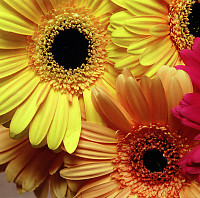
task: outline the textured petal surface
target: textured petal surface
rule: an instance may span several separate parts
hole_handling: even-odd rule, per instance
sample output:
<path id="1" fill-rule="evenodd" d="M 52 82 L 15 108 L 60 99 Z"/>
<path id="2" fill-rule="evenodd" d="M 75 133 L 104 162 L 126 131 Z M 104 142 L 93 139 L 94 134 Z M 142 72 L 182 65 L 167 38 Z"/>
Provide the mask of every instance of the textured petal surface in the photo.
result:
<path id="1" fill-rule="evenodd" d="M 72 153 L 74 152 L 78 144 L 81 131 L 81 115 L 79 103 L 78 98 L 77 96 L 73 96 L 73 100 L 69 105 L 69 115 L 70 115 L 68 120 L 68 124 L 66 134 L 63 141 L 66 151 L 71 154 Z"/>

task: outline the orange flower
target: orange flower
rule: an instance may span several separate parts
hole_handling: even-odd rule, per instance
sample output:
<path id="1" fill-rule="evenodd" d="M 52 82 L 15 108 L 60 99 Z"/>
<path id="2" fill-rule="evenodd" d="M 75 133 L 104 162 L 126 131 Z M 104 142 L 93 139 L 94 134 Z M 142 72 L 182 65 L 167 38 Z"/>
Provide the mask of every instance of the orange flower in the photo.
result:
<path id="1" fill-rule="evenodd" d="M 191 133 L 187 128 L 181 128 L 179 121 L 172 117 L 171 110 L 173 106 L 177 105 L 185 93 L 193 91 L 192 83 L 188 75 L 182 71 L 177 71 L 173 68 L 169 68 L 165 66 L 158 71 L 157 76 L 152 80 L 145 75 L 138 83 L 132 76 L 129 70 L 124 70 L 122 74 L 117 78 L 116 84 L 118 99 L 114 98 L 99 88 L 94 88 L 92 94 L 93 103 L 102 117 L 111 128 L 87 122 L 83 122 L 80 142 L 74 154 L 70 158 L 66 156 L 64 160 L 66 168 L 60 171 L 62 177 L 73 180 L 78 180 L 89 179 L 88 183 L 79 191 L 75 197 L 117 197 L 130 197 L 134 198 L 141 197 L 153 198 L 162 197 L 184 198 L 189 197 L 200 197 L 200 186 L 181 174 L 181 169 L 178 165 L 179 160 L 193 145 L 192 138 L 196 135 Z"/>
<path id="2" fill-rule="evenodd" d="M 9 129 L 8 129 L 0 125 L 0 163 L 1 167 L 5 167 L 5 172 L 7 181 L 16 183 L 17 189 L 20 193 L 22 193 L 30 191 L 34 191 L 36 196 L 44 198 L 48 196 L 49 186 L 50 184 L 50 190 L 52 197 L 58 198 L 63 197 L 73 197 L 78 188 L 79 182 L 75 183 L 74 181 L 66 181 L 59 176 L 59 171 L 63 165 L 63 152 L 55 153 L 46 147 L 38 148 L 33 148 L 29 142 L 28 138 L 24 138 L 19 140 L 14 140 L 10 139 L 9 134 Z"/>

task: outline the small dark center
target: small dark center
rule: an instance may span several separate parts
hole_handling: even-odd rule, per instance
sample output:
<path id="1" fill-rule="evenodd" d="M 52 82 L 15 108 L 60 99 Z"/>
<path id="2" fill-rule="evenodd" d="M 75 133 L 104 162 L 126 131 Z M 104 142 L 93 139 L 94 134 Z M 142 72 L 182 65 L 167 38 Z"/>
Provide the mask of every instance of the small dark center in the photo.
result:
<path id="1" fill-rule="evenodd" d="M 191 34 L 196 37 L 199 37 L 200 35 L 200 3 L 197 2 L 193 4 L 191 9 L 192 9 L 190 14 L 189 15 L 189 22 L 190 24 L 188 26 L 190 33 Z"/>
<path id="2" fill-rule="evenodd" d="M 76 29 L 65 29 L 64 31 L 60 31 L 58 35 L 55 38 L 53 43 L 52 44 L 52 48 L 50 48 L 50 52 L 52 52 L 54 59 L 60 66 L 64 66 L 65 69 L 70 69 L 68 68 L 75 69 L 80 66 L 84 63 L 85 65 L 87 62 L 86 58 L 88 57 L 89 42 L 82 33 L 81 33 Z"/>
<path id="3" fill-rule="evenodd" d="M 163 153 L 156 149 L 152 149 L 154 150 L 149 150 L 144 153 L 143 156 L 143 164 L 146 168 L 152 172 L 162 172 L 167 165 L 167 161 L 166 158 L 163 157 Z"/>

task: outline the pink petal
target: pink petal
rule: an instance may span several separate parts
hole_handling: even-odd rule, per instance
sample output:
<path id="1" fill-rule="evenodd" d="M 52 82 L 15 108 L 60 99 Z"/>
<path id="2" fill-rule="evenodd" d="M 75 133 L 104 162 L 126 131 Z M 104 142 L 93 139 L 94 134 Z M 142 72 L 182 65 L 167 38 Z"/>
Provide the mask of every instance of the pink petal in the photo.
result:
<path id="1" fill-rule="evenodd" d="M 200 130 L 200 125 L 190 121 L 190 120 L 184 118 L 181 120 L 182 124 L 183 124 L 190 127 L 195 129 Z"/>
<path id="2" fill-rule="evenodd" d="M 185 169 L 187 174 L 199 174 L 200 172 L 200 166 L 198 167 L 186 167 L 186 169 Z"/>
<path id="3" fill-rule="evenodd" d="M 200 93 L 187 93 L 189 94 L 185 94 L 183 98 L 183 99 L 185 102 L 185 103 L 194 105 L 195 104 L 199 104 L 200 106 Z"/>
<path id="4" fill-rule="evenodd" d="M 198 37 L 197 37 L 192 41 L 194 42 L 192 46 L 192 50 L 195 52 L 199 52 L 200 50 L 200 38 Z"/>

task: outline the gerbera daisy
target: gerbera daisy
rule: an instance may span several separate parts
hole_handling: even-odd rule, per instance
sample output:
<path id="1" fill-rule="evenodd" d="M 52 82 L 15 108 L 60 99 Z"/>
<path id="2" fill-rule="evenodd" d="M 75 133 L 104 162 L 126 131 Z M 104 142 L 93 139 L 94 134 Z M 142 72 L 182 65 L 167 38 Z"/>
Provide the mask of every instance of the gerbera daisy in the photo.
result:
<path id="1" fill-rule="evenodd" d="M 199 12 L 200 6 L 199 1 L 195 0 L 116 0 L 111 0 L 116 4 L 122 7 L 124 10 L 112 15 L 110 25 L 108 29 L 112 37 L 112 44 L 107 47 L 108 55 L 111 60 L 115 62 L 115 67 L 118 68 L 129 67 L 136 77 L 140 77 L 144 74 L 152 77 L 162 65 L 174 66 L 180 63 L 181 59 L 180 58 L 179 51 L 183 49 L 190 49 L 194 38 L 198 36 L 200 32 L 199 27 Z"/>
<path id="2" fill-rule="evenodd" d="M 0 2 L 1 11 L 0 14 L 0 88 L 0 119 L 2 124 L 11 121 L 10 126 L 10 137 L 15 139 L 23 137 L 27 128 L 29 128 L 29 138 L 32 145 L 36 146 L 40 146 L 47 143 L 50 149 L 55 150 L 58 148 L 63 140 L 67 152 L 72 153 L 75 149 L 79 139 L 81 128 L 81 112 L 86 112 L 86 120 L 101 122 L 100 118 L 92 106 L 91 97 L 91 86 L 97 85 L 106 88 L 112 92 L 116 75 L 113 65 L 107 58 L 105 47 L 110 41 L 110 37 L 107 32 L 110 15 L 115 11 L 117 6 L 108 0 L 97 1 L 89 0 L 20 0 L 16 1 L 4 0 Z"/>
<path id="3" fill-rule="evenodd" d="M 95 107 L 102 117 L 113 129 L 98 125 L 94 123 L 84 122 L 80 141 L 76 151 L 73 153 L 72 158 L 65 157 L 64 161 L 67 168 L 61 170 L 61 176 L 67 179 L 78 180 L 89 179 L 88 183 L 79 191 L 75 197 L 100 197 L 119 198 L 133 197 L 131 198 L 144 197 L 150 198 L 157 197 L 171 197 L 175 198 L 179 197 L 183 198 L 200 196 L 200 186 L 181 174 L 181 169 L 178 165 L 179 160 L 190 148 L 193 143 L 192 133 L 185 128 L 180 130 L 179 123 L 171 114 L 171 108 L 178 103 L 185 93 L 193 91 L 192 84 L 189 77 L 185 72 L 164 66 L 153 80 L 144 75 L 139 83 L 134 79 L 128 70 L 124 70 L 117 79 L 116 83 L 117 93 L 120 103 L 100 88 L 93 88 L 92 96 Z M 189 132 L 189 138 L 186 138 Z"/>
<path id="4" fill-rule="evenodd" d="M 190 127 L 200 130 L 200 91 L 199 93 L 200 87 L 200 80 L 199 82 L 200 74 L 200 38 L 194 38 L 194 43 L 192 47 L 192 50 L 185 49 L 180 52 L 180 54 L 186 66 L 181 65 L 177 66 L 176 65 L 176 69 L 180 69 L 186 71 L 189 75 L 196 89 L 195 89 L 197 93 L 193 93 L 185 95 L 178 106 L 173 109 L 172 111 L 175 116 L 180 119 L 182 123 Z"/>
<path id="5" fill-rule="evenodd" d="M 19 193 L 25 193 L 23 192 L 33 191 L 37 197 L 44 198 L 48 196 L 49 186 L 52 197 L 57 198 L 65 197 L 69 198 L 74 196 L 74 195 L 81 183 L 76 182 L 72 181 L 66 180 L 60 177 L 59 172 L 63 164 L 63 158 L 64 152 L 55 153 L 51 150 L 46 147 L 38 148 L 33 148 L 30 143 L 27 137 L 23 138 L 19 140 L 12 140 L 9 136 L 9 129 L 4 127 L 1 124 L 0 129 L 0 163 L 1 167 L 4 167 L 7 181 L 16 183 L 17 189 Z"/>

